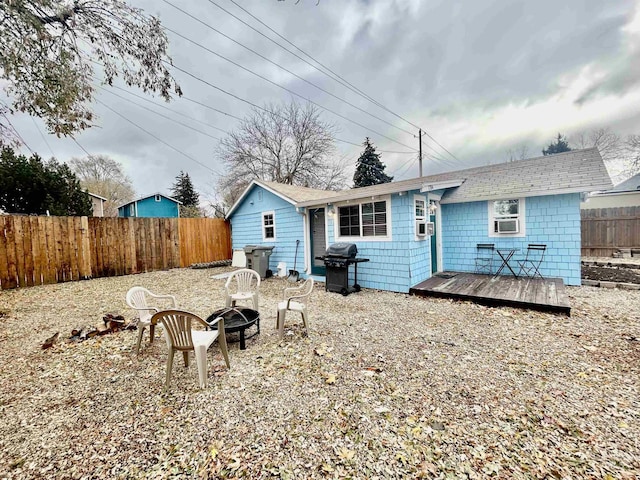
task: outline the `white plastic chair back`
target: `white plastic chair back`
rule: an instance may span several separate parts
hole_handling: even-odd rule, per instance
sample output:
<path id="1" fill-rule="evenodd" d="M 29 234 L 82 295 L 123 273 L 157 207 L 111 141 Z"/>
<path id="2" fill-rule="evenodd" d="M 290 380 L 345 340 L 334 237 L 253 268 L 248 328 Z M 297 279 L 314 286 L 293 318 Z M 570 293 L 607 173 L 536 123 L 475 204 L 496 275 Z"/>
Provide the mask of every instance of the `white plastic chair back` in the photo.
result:
<path id="1" fill-rule="evenodd" d="M 309 276 L 301 286 L 286 288 L 283 293 L 284 300 L 278 303 L 278 307 L 276 319 L 276 328 L 281 339 L 284 334 L 284 325 L 287 311 L 300 312 L 302 319 L 304 328 L 308 335 L 308 320 L 306 304 L 300 301 L 310 296 L 313 290 L 314 284 L 314 280 Z"/>
<path id="2" fill-rule="evenodd" d="M 150 334 L 150 343 L 153 343 L 155 332 L 155 326 L 151 321 L 152 315 L 159 311 L 160 309 L 148 303 L 153 300 L 159 300 L 170 301 L 173 308 L 177 308 L 176 300 L 173 295 L 162 295 L 154 294 L 144 287 L 136 286 L 130 289 L 126 295 L 126 301 L 127 305 L 138 312 L 139 323 L 138 324 L 138 337 L 136 347 L 136 352 L 139 353 L 143 335 L 144 329 L 149 326 Z M 165 339 L 169 347 L 169 340 L 165 333 Z"/>
<path id="3" fill-rule="evenodd" d="M 147 296 L 151 296 L 151 293 L 146 288 L 137 286 L 138 287 L 133 287 L 126 293 L 126 303 L 132 308 L 136 309 L 141 319 L 144 317 L 145 320 L 153 315 L 157 310 L 154 308 L 144 310 L 145 307 L 148 307 Z"/>
<path id="4" fill-rule="evenodd" d="M 192 328 L 192 321 L 195 319 L 200 320 L 200 318 L 186 312 L 176 311 L 164 311 L 159 317 L 171 341 L 172 348 L 182 351 L 193 349 Z M 208 325 L 203 321 L 205 327 Z"/>
<path id="5" fill-rule="evenodd" d="M 257 272 L 251 269 L 242 269 L 232 273 L 224 286 L 232 293 L 231 285 L 235 280 L 235 293 L 252 293 L 258 290 L 261 281 L 260 276 Z"/>
<path id="6" fill-rule="evenodd" d="M 259 289 L 261 281 L 260 275 L 255 271 L 251 269 L 242 269 L 234 272 L 230 275 L 225 284 L 226 295 L 225 302 L 225 307 L 235 306 L 237 301 L 251 301 L 254 310 L 259 310 Z"/>
<path id="7" fill-rule="evenodd" d="M 200 388 L 205 388 L 207 381 L 207 365 L 206 354 L 207 350 L 213 343 L 217 339 L 227 367 L 230 368 L 228 353 L 224 331 L 224 318 L 218 317 L 213 323 L 217 322 L 217 330 L 206 330 L 210 325 L 196 315 L 188 312 L 177 310 L 167 310 L 156 313 L 151 319 L 152 326 L 161 321 L 164 327 L 169 343 L 169 353 L 167 361 L 165 391 L 169 387 L 175 351 L 182 351 L 186 368 L 189 364 L 188 357 L 189 351 L 194 351 L 198 372 Z M 194 327 L 199 327 L 199 330 Z"/>

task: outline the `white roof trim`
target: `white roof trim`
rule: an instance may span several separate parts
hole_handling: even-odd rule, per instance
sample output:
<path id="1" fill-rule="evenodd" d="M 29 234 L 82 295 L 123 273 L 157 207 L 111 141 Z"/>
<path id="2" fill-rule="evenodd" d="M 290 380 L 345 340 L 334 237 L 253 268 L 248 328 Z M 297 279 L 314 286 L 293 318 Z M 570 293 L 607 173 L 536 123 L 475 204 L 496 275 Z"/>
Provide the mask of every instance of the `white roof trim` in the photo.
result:
<path id="1" fill-rule="evenodd" d="M 455 180 L 435 182 L 430 183 L 426 182 L 422 184 L 420 191 L 424 193 L 430 191 L 451 188 L 458 187 L 464 183 L 465 179 Z"/>
<path id="2" fill-rule="evenodd" d="M 107 201 L 107 199 L 99 195 L 92 193 L 88 191 L 87 190 L 87 194 L 95 198 L 105 201 Z"/>
<path id="3" fill-rule="evenodd" d="M 243 201 L 248 194 L 249 191 L 256 185 L 261 187 L 271 193 L 291 204 L 295 206 L 296 205 L 296 201 L 278 191 L 273 189 L 256 179 L 254 179 L 246 188 L 243 192 L 241 196 L 238 198 L 229 211 L 225 216 L 225 219 L 229 219 L 233 213 L 237 208 Z"/>

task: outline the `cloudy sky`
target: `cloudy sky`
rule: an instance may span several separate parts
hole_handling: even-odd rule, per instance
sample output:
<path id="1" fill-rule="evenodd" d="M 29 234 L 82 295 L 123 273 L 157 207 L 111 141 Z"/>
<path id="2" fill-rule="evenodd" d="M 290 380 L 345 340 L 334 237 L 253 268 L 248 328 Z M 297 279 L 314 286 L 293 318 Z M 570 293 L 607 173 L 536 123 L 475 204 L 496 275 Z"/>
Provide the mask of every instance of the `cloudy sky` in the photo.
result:
<path id="1" fill-rule="evenodd" d="M 194 41 L 346 118 L 324 110 L 322 116 L 337 127 L 336 158 L 349 165 L 350 177 L 361 147 L 355 146 L 369 136 L 382 154 L 388 172 L 398 180 L 417 176 L 417 126 L 426 130 L 424 174 L 507 161 L 507 150 L 527 146 L 529 156 L 536 156 L 560 132 L 570 137 L 581 131 L 606 127 L 621 135 L 640 134 L 640 1 L 530 0 L 440 0 L 299 0 L 235 0 L 242 7 L 386 109 L 356 94 L 241 23 L 239 18 L 300 56 L 305 57 L 229 0 L 136 0 L 132 3 L 161 18 L 163 24 L 192 42 L 169 31 L 170 53 L 176 66 L 205 81 L 253 103 L 288 102 L 295 96 L 197 46 Z M 204 199 L 213 199 L 217 176 L 225 170 L 216 155 L 217 141 L 239 122 L 208 107 L 243 117 L 252 107 L 206 84 L 176 70 L 175 75 L 187 97 L 207 107 L 179 98 L 169 104 L 147 96 L 157 105 L 115 89 L 120 98 L 101 90 L 96 98 L 176 149 L 169 147 L 101 105 L 96 104 L 97 126 L 76 136 L 79 143 L 91 154 L 106 154 L 122 162 L 139 196 L 157 191 L 168 192 L 180 169 L 189 173 Z M 74 142 L 45 134 L 41 121 L 16 116 L 13 123 L 32 150 L 62 160 L 86 155 Z M 318 89 L 215 32 L 209 25 L 294 73 L 362 109 L 355 108 Z M 179 125 L 164 117 L 173 118 L 188 126 Z M 168 4 L 178 5 L 191 17 Z"/>

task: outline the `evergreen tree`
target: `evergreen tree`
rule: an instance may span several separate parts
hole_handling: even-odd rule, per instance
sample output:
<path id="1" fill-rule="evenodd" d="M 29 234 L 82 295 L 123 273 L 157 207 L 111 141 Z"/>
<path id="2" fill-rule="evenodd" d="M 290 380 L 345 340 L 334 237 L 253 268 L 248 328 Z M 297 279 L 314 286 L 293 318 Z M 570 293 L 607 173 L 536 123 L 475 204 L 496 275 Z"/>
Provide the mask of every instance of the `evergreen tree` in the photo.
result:
<path id="1" fill-rule="evenodd" d="M 172 188 L 172 197 L 183 203 L 180 206 L 180 217 L 202 217 L 202 212 L 198 206 L 199 202 L 199 195 L 195 190 L 192 182 L 188 173 L 181 172 L 176 178 L 176 181 Z"/>
<path id="2" fill-rule="evenodd" d="M 176 181 L 172 188 L 172 196 L 173 198 L 182 202 L 183 206 L 188 207 L 197 206 L 199 202 L 199 195 L 195 190 L 192 182 L 188 173 L 181 172 L 176 178 Z"/>
<path id="3" fill-rule="evenodd" d="M 6 147 L 0 153 L 0 208 L 8 213 L 31 214 L 43 215 L 47 213 L 59 216 L 79 216 L 92 214 L 92 204 L 89 195 L 81 188 L 79 180 L 66 164 L 60 164 L 53 158 L 45 163 L 36 153 L 29 158 L 22 155 L 16 155 L 12 148 Z"/>
<path id="4" fill-rule="evenodd" d="M 386 167 L 380 160 L 380 155 L 375 152 L 375 147 L 367 136 L 363 144 L 365 148 L 357 161 L 356 168 L 353 179 L 354 184 L 354 188 L 374 185 L 392 182 L 393 177 L 387 175 L 384 171 Z"/>
<path id="5" fill-rule="evenodd" d="M 551 143 L 547 148 L 542 150 L 543 155 L 550 155 L 569 151 L 573 150 L 569 146 L 567 139 L 562 135 L 559 132 L 556 141 Z"/>

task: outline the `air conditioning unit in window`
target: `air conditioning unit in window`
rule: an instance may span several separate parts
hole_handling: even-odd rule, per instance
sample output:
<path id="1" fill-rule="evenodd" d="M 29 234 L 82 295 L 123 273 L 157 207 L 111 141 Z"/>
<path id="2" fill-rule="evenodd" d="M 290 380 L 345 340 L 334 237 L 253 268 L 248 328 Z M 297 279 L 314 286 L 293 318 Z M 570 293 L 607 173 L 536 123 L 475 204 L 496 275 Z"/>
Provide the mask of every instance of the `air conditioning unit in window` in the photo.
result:
<path id="1" fill-rule="evenodd" d="M 416 223 L 416 235 L 421 237 L 426 236 L 427 232 L 426 225 L 427 222 L 424 220 L 417 220 Z"/>
<path id="2" fill-rule="evenodd" d="M 519 233 L 519 219 L 500 219 L 495 221 L 495 233 Z"/>

